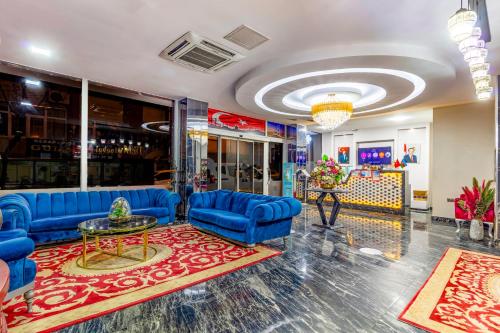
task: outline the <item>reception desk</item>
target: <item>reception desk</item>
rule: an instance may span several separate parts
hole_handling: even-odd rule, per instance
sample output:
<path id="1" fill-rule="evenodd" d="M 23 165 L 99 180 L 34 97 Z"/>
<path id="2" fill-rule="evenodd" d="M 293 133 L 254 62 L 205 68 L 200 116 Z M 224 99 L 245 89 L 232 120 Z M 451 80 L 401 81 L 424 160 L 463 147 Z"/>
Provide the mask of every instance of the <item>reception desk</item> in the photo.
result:
<path id="1" fill-rule="evenodd" d="M 337 195 L 343 207 L 364 210 L 404 215 L 410 203 L 410 190 L 408 182 L 408 176 L 405 171 L 393 170 L 376 171 L 362 170 L 352 170 L 344 183 L 338 186 L 338 188 L 347 190 L 347 193 Z M 313 182 L 297 181 L 297 198 L 304 199 L 305 195 L 308 203 L 313 203 L 317 198 L 317 192 L 309 191 L 304 191 L 308 188 L 314 188 Z"/>

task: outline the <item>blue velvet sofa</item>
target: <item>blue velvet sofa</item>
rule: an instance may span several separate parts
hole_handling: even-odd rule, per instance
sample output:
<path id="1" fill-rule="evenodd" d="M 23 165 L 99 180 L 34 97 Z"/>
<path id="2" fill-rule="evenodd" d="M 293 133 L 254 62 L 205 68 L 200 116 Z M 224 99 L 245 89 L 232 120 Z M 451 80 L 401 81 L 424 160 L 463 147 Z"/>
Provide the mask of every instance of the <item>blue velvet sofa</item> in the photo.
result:
<path id="1" fill-rule="evenodd" d="M 6 300 L 10 299 L 18 295 L 24 294 L 28 309 L 30 313 L 33 297 L 34 280 L 36 273 L 36 265 L 34 261 L 26 258 L 34 251 L 34 241 L 27 237 L 27 233 L 25 230 L 16 228 L 15 224 L 16 220 L 15 216 L 16 212 L 13 210 L 6 210 L 2 212 L 4 222 L 2 225 L 2 231 L 0 231 L 0 258 L 7 263 L 10 273 L 10 280 L 9 291 L 7 295 Z"/>
<path id="2" fill-rule="evenodd" d="M 221 190 L 193 194 L 189 197 L 189 205 L 188 220 L 193 226 L 228 239 L 251 246 L 257 243 L 276 238 L 289 236 L 291 231 L 292 218 L 301 213 L 302 205 L 297 199 L 286 197 L 278 197 Z"/>
<path id="3" fill-rule="evenodd" d="M 118 197 L 124 197 L 129 201 L 133 214 L 155 216 L 160 224 L 166 224 L 174 221 L 177 204 L 181 201 L 178 194 L 162 189 L 151 188 L 140 190 L 105 191 L 50 193 L 33 193 L 29 192 L 16 194 L 11 194 L 0 197 L 0 210 L 15 210 L 17 217 L 16 227 L 27 231 L 29 237 L 39 244 L 77 238 L 81 236 L 77 229 L 77 225 L 81 222 L 89 219 L 107 216 L 110 207 L 113 200 Z"/>

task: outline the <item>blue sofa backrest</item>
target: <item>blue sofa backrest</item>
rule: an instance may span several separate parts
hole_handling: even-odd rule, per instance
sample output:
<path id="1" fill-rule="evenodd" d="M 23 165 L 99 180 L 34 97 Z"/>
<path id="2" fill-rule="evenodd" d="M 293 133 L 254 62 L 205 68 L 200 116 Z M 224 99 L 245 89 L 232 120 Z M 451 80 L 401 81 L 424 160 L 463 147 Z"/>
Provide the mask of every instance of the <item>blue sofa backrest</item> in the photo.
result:
<path id="1" fill-rule="evenodd" d="M 118 197 L 125 197 L 129 202 L 132 209 L 148 208 L 156 205 L 157 192 L 162 190 L 153 188 L 152 189 L 136 190 L 110 191 L 71 192 L 59 193 L 61 192 L 51 193 L 19 193 L 28 203 L 33 220 L 59 216 L 92 213 L 107 212 L 111 205 L 112 201 Z"/>
<path id="2" fill-rule="evenodd" d="M 285 199 L 284 197 L 278 197 L 265 195 L 231 191 L 225 190 L 216 190 L 197 194 L 196 200 L 200 200 L 203 202 L 203 206 L 213 208 L 225 210 L 244 215 L 249 201 L 252 199 L 261 200 L 265 202 L 270 202 Z"/>

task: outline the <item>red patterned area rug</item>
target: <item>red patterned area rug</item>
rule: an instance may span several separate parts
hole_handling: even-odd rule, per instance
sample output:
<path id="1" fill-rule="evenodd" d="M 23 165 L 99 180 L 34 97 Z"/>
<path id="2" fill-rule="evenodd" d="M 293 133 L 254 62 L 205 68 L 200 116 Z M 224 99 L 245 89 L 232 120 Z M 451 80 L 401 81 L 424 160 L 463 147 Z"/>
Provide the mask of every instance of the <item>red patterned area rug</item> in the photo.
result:
<path id="1" fill-rule="evenodd" d="M 441 332 L 445 333 L 466 332 L 484 333 L 489 332 L 500 332 L 500 257 L 486 254 L 461 250 L 450 247 L 443 256 L 431 275 L 398 318 L 403 321 L 430 332 Z"/>
<path id="2" fill-rule="evenodd" d="M 76 264 L 81 262 L 82 243 L 76 243 L 63 245 L 37 250 L 31 256 L 37 263 L 38 271 L 35 281 L 35 296 L 32 313 L 28 315 L 22 296 L 16 297 L 5 304 L 4 308 L 10 332 L 49 332 L 137 304 L 190 286 L 251 265 L 282 253 L 264 246 L 245 248 L 201 232 L 189 225 L 158 228 L 150 231 L 149 236 L 148 260 L 129 267 L 123 267 L 126 259 L 114 257 L 93 251 L 89 256 L 88 263 L 95 269 L 83 269 Z M 136 257 L 142 256 L 143 252 L 141 235 L 124 238 L 124 254 Z M 115 240 L 107 238 L 100 241 L 100 249 L 115 248 Z M 95 243 L 86 245 L 89 250 L 95 249 Z"/>

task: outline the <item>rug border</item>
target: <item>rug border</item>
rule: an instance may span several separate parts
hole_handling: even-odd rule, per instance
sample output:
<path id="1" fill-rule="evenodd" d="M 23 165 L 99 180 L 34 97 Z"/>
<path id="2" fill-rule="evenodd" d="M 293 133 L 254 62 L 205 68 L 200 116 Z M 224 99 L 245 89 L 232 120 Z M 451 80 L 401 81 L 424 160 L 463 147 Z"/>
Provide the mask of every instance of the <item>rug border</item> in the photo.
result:
<path id="1" fill-rule="evenodd" d="M 499 258 L 498 256 L 492 254 L 480 252 L 461 249 L 458 248 L 448 247 L 439 260 L 435 265 L 434 268 L 426 280 L 423 284 L 418 290 L 409 302 L 405 307 L 398 317 L 398 320 L 428 332 L 435 333 L 441 333 L 444 331 L 439 331 L 429 327 L 424 326 L 413 321 L 402 317 L 406 315 L 409 309 L 414 303 L 416 299 L 434 276 L 434 275 L 441 264 L 448 254 L 452 251 L 459 251 L 460 255 L 465 252 L 466 253 L 472 253 L 490 257 Z M 445 325 L 448 327 L 450 331 L 457 332 L 462 332 L 464 331 Z M 436 322 L 437 324 L 444 325 L 443 323 Z"/>
<path id="2" fill-rule="evenodd" d="M 80 317 L 77 319 L 69 321 L 37 331 L 39 333 L 48 333 L 99 317 L 142 303 L 188 288 L 194 285 L 208 281 L 257 264 L 273 257 L 283 254 L 283 252 L 263 244 L 259 244 L 254 248 L 264 250 L 259 253 L 264 256 L 263 257 L 236 267 L 228 269 L 210 276 L 195 280 L 183 285 L 157 293 L 157 294 L 137 299 L 133 301 L 99 312 Z M 17 326 L 10 327 L 8 331 L 14 333 L 23 332 L 33 332 L 33 328 L 36 330 L 39 323 L 44 320 L 50 319 L 51 317 L 42 318 L 36 321 Z M 241 261 L 245 261 L 251 259 L 253 256 L 241 258 L 235 261 L 207 269 L 221 269 L 226 265 L 235 264 Z M 158 285 L 147 288 L 158 287 L 176 280 L 170 280 L 162 283 Z M 110 299 L 87 305 L 89 306 L 98 304 L 112 300 Z M 68 312 L 82 310 L 82 307 L 68 311 Z M 197 274 L 202 273 L 207 271 L 207 270 L 194 273 Z M 132 292 L 135 293 L 143 291 L 143 289 Z M 127 295 L 127 294 L 118 296 L 118 297 Z M 187 224 L 179 225 L 180 226 L 184 226 Z M 228 243 L 230 242 L 223 240 Z"/>

